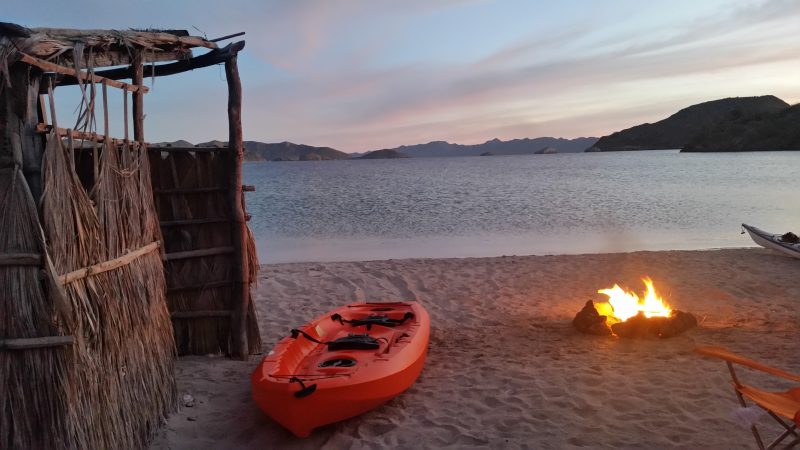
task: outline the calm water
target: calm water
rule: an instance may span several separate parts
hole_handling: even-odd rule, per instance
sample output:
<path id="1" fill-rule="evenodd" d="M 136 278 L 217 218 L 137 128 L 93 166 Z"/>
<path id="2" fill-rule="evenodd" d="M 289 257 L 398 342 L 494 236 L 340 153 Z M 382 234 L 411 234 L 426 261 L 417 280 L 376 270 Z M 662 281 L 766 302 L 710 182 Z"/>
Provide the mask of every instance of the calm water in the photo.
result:
<path id="1" fill-rule="evenodd" d="M 262 262 L 365 260 L 416 257 L 449 257 L 613 252 L 617 251 L 741 247 L 754 245 L 746 235 L 740 235 L 740 223 L 746 222 L 774 232 L 800 231 L 800 205 L 797 188 L 800 178 L 800 152 L 772 152 L 725 154 L 681 154 L 676 151 L 637 152 L 344 161 L 255 163 L 245 164 L 245 183 L 256 185 L 257 191 L 246 195 Z"/>

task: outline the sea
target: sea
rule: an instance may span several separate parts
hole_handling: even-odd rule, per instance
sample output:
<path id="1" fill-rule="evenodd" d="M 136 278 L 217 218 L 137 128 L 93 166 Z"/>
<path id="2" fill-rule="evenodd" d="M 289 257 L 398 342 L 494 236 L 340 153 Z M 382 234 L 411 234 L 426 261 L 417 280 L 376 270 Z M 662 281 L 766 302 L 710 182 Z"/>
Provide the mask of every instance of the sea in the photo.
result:
<path id="1" fill-rule="evenodd" d="M 690 153 L 668 150 L 654 151 L 533 155 L 248 163 L 244 164 L 244 181 L 257 189 L 245 196 L 261 263 L 352 261 L 412 258 L 437 258 L 625 252 L 644 250 L 689 250 L 756 246 L 747 235 L 741 235 L 741 222 L 774 232 L 800 231 L 800 152 Z"/>

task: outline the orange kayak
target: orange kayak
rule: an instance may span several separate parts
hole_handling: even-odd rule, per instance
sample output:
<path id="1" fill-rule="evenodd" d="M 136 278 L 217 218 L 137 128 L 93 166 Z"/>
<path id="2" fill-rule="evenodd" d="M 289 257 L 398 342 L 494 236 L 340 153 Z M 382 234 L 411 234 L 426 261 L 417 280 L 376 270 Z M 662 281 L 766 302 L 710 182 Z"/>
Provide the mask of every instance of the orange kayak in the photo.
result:
<path id="1" fill-rule="evenodd" d="M 314 428 L 356 416 L 376 407 L 395 397 L 410 387 L 420 374 L 424 364 L 430 335 L 430 320 L 427 312 L 418 302 L 394 302 L 390 303 L 355 303 L 341 307 L 313 320 L 281 340 L 264 358 L 251 376 L 253 398 L 262 410 L 277 422 L 299 437 L 307 437 Z"/>

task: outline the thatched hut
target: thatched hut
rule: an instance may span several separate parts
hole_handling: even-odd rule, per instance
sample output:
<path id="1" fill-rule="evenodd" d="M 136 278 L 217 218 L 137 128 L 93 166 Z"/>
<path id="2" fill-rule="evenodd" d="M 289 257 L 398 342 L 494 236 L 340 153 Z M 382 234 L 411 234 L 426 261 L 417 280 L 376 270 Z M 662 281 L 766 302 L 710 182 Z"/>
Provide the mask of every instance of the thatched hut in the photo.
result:
<path id="1" fill-rule="evenodd" d="M 144 448 L 165 416 L 176 407 L 174 364 L 176 353 L 220 353 L 243 358 L 261 348 L 249 287 L 258 265 L 245 210 L 242 181 L 241 89 L 236 56 L 244 46 L 243 40 L 220 48 L 217 43 L 235 36 L 209 40 L 178 30 L 144 31 L 33 29 L 0 22 L 0 312 L 0 448 Z M 143 102 L 146 78 L 164 76 L 224 62 L 228 85 L 229 145 L 225 148 L 156 148 L 145 143 Z M 56 115 L 56 90 L 66 85 L 81 92 L 78 121 L 72 128 L 62 127 Z M 109 137 L 108 97 L 124 93 L 124 136 Z M 201 56 L 193 56 L 192 48 L 209 49 Z"/>

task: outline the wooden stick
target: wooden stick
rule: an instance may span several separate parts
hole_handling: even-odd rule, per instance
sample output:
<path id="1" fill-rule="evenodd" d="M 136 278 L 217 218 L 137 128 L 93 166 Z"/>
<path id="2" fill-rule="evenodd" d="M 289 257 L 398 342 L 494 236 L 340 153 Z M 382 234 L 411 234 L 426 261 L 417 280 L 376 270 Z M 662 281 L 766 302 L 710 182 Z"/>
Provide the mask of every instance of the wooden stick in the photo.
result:
<path id="1" fill-rule="evenodd" d="M 250 298 L 249 261 L 245 244 L 247 237 L 247 226 L 242 201 L 242 184 L 243 138 L 241 117 L 242 97 L 242 91 L 237 62 L 238 57 L 234 55 L 225 62 L 226 79 L 228 84 L 228 97 L 229 145 L 230 153 L 228 157 L 231 164 L 229 184 L 229 202 L 231 210 L 233 224 L 231 234 L 231 238 L 234 250 L 234 256 L 232 264 L 232 273 L 234 281 L 232 297 L 233 313 L 231 323 L 231 344 L 232 354 L 244 360 L 248 359 L 249 353 L 247 330 L 247 320 Z"/>
<path id="2" fill-rule="evenodd" d="M 64 285 L 86 277 L 115 269 L 124 266 L 128 264 L 137 258 L 157 250 L 160 246 L 160 241 L 156 241 L 138 249 L 130 252 L 118 258 L 100 263 L 84 268 L 79 269 L 59 277 L 60 284 Z"/>
<path id="3" fill-rule="evenodd" d="M 127 142 L 129 139 L 129 128 L 128 121 L 129 117 L 128 112 L 128 92 L 125 90 L 123 90 L 123 109 L 124 131 L 124 140 Z"/>
<path id="4" fill-rule="evenodd" d="M 132 96 L 133 100 L 132 108 L 133 122 L 134 140 L 144 144 L 144 129 L 143 92 L 136 90 Z M 131 66 L 132 71 L 131 76 L 133 85 L 144 87 L 144 77 L 143 50 L 137 48 L 134 52 L 134 57 Z"/>
<path id="5" fill-rule="evenodd" d="M 11 253 L 9 254 L 0 254 L 0 266 L 40 266 L 42 262 L 41 255 L 34 253 Z"/>
<path id="6" fill-rule="evenodd" d="M 102 103 L 103 107 L 104 129 L 104 135 L 107 136 L 109 135 L 109 115 L 108 100 L 107 85 L 103 84 L 102 87 Z"/>
<path id="7" fill-rule="evenodd" d="M 53 72 L 74 77 L 86 81 L 90 81 L 100 83 L 114 87 L 128 90 L 134 92 L 147 92 L 150 90 L 144 86 L 130 85 L 114 80 L 82 71 L 79 72 L 72 68 L 66 67 L 36 58 L 27 54 L 19 52 L 21 56 L 20 61 L 39 68 L 45 71 Z"/>
<path id="8" fill-rule="evenodd" d="M 225 254 L 234 253 L 234 247 L 230 246 L 223 247 L 218 247 L 202 249 L 187 251 L 168 253 L 164 256 L 164 261 L 171 261 L 185 259 L 220 255 Z"/>
<path id="9" fill-rule="evenodd" d="M 20 350 L 40 348 L 70 345 L 74 344 L 74 338 L 71 336 L 50 336 L 48 337 L 28 338 L 6 339 L 0 340 L 0 350 Z"/>
<path id="10" fill-rule="evenodd" d="M 242 191 L 245 192 L 255 192 L 256 190 L 255 186 L 253 185 L 242 185 Z"/>
<path id="11" fill-rule="evenodd" d="M 48 122 L 48 118 L 46 102 L 44 94 L 40 94 L 38 102 L 40 118 L 40 122 L 47 124 Z"/>
<path id="12" fill-rule="evenodd" d="M 233 314 L 231 310 L 200 310 L 196 311 L 183 311 L 170 313 L 173 320 L 180 319 L 212 318 L 219 317 L 229 317 Z"/>

